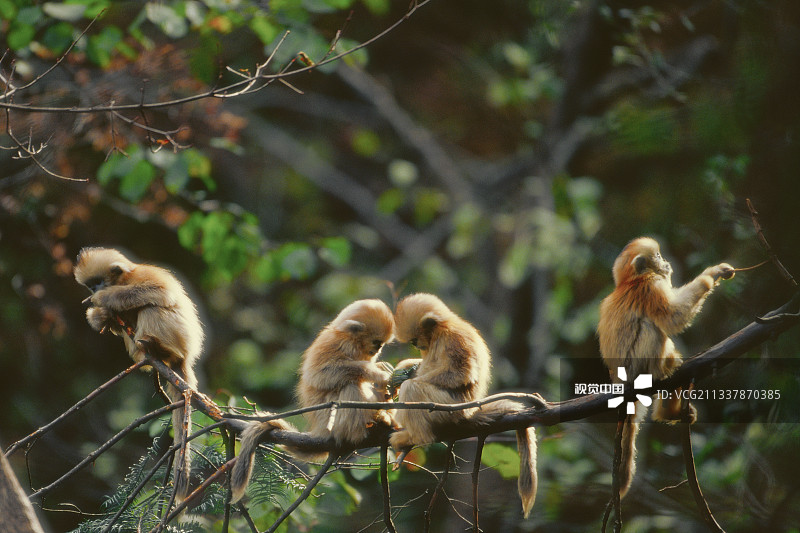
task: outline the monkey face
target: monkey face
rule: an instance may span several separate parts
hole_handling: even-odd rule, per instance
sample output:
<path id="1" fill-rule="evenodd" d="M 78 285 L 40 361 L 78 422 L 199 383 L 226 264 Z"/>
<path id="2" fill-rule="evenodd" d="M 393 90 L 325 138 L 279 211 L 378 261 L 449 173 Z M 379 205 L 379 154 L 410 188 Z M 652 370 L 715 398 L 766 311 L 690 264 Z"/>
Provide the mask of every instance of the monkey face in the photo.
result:
<path id="1" fill-rule="evenodd" d="M 83 248 L 78 256 L 74 274 L 76 281 L 85 286 L 94 294 L 106 287 L 119 284 L 121 278 L 124 274 L 133 270 L 134 264 L 116 250 L 100 248 Z"/>
<path id="2" fill-rule="evenodd" d="M 368 353 L 371 356 L 375 356 L 379 354 L 384 344 L 383 339 L 374 338 L 370 343 L 368 339 L 366 345 L 364 348 L 364 352 Z"/>

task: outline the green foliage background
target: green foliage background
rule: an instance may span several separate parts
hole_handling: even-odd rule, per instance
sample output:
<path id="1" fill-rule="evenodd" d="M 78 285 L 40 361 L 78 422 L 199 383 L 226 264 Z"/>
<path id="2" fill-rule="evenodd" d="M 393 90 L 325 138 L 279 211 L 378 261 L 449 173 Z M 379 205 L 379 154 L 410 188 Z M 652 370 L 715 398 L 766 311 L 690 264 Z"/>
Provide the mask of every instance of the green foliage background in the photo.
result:
<path id="1" fill-rule="evenodd" d="M 644 233 L 659 238 L 680 283 L 720 260 L 744 267 L 763 260 L 744 200 L 752 198 L 771 244 L 791 273 L 800 274 L 798 219 L 800 138 L 800 5 L 791 1 L 668 2 L 501 0 L 494 2 L 433 0 L 385 38 L 338 62 L 288 80 L 293 88 L 277 83 L 244 98 L 212 99 L 125 116 L 173 134 L 180 151 L 109 114 L 4 112 L 0 145 L 12 146 L 5 129 L 47 145 L 39 159 L 54 172 L 88 181 L 75 183 L 47 175 L 13 150 L 0 150 L 0 405 L 0 437 L 5 446 L 48 421 L 128 364 L 120 340 L 90 331 L 80 303 L 87 293 L 72 280 L 72 260 L 83 245 L 116 246 L 140 260 L 168 266 L 182 277 L 201 308 L 208 339 L 200 371 L 202 388 L 222 404 L 243 405 L 243 395 L 263 408 L 290 409 L 300 355 L 322 326 L 354 298 L 378 297 L 392 303 L 392 290 L 434 292 L 483 331 L 494 353 L 494 390 L 540 391 L 548 399 L 564 399 L 570 383 L 604 381 L 594 333 L 598 303 L 611 289 L 610 265 L 625 242 Z M 13 97 L 13 103 L 66 107 L 177 99 L 240 79 L 233 71 L 252 73 L 291 29 L 271 64 L 274 73 L 302 52 L 316 62 L 325 57 L 338 30 L 343 29 L 336 52 L 364 41 L 402 17 L 408 3 L 383 0 L 177 1 L 147 2 L 0 0 L 0 47 L 8 50 L 0 65 L 19 88 L 52 65 L 96 15 L 100 16 L 57 69 Z M 713 510 L 729 531 L 787 531 L 797 527 L 800 427 L 793 411 L 799 400 L 797 379 L 772 360 L 797 361 L 800 338 L 795 330 L 747 356 L 766 359 L 758 375 L 739 376 L 735 383 L 783 389 L 779 415 L 698 424 L 695 445 L 701 484 Z M 482 478 L 482 527 L 487 531 L 596 531 L 609 494 L 613 425 L 592 420 L 540 430 L 539 495 L 531 520 L 522 522 L 516 500 L 513 459 L 504 437 L 487 447 Z M 135 375 L 37 442 L 28 457 L 32 487 L 46 485 L 141 413 L 158 405 L 145 378 Z M 678 434 L 667 427 L 648 425 L 641 438 L 639 476 L 624 504 L 627 531 L 699 530 L 701 526 L 688 488 L 657 491 L 682 479 Z M 679 344 L 685 354 L 696 354 L 787 299 L 792 289 L 769 265 L 723 284 Z M 375 466 L 343 468 L 327 478 L 323 496 L 301 506 L 289 528 L 319 531 L 381 530 Z M 53 510 L 66 503 L 96 514 L 161 431 L 160 423 L 127 439 L 46 500 L 41 517 L 54 532 L 74 529 L 85 516 Z M 402 471 L 391 478 L 398 526 L 403 531 L 418 529 L 435 478 L 424 471 Z M 447 487 L 454 503 L 437 506 L 434 524 L 440 532 L 465 529 L 459 514 L 470 517 L 469 462 Z M 434 445 L 417 456 L 432 471 L 443 465 L 444 448 Z M 276 513 L 275 500 L 252 507 L 262 529 Z M 222 527 L 212 501 L 200 518 L 210 531 Z M 719 420 L 726 405 L 701 404 L 701 419 Z M 383 353 L 392 363 L 413 352 L 404 346 L 389 346 Z M 10 457 L 24 485 L 29 481 L 22 453 Z M 455 448 L 468 463 L 474 442 Z"/>

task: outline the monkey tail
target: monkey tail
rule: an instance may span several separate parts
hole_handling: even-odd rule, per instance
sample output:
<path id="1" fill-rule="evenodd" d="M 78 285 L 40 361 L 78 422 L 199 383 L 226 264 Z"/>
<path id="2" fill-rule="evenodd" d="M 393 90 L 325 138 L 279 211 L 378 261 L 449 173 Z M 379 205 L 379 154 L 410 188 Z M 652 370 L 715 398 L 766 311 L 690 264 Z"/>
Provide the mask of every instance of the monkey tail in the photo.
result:
<path id="1" fill-rule="evenodd" d="M 520 461 L 520 469 L 518 481 L 518 490 L 522 503 L 524 517 L 527 518 L 534 503 L 537 491 L 538 479 L 536 468 L 537 464 L 537 444 L 535 430 L 532 426 L 524 429 L 517 430 L 517 444 Z M 471 414 L 468 421 L 477 428 L 487 425 L 503 414 L 511 412 L 516 412 L 525 407 L 521 402 L 508 400 L 503 400 L 482 406 Z"/>
<path id="2" fill-rule="evenodd" d="M 637 415 L 628 415 L 623 422 L 622 435 L 622 451 L 620 465 L 618 474 L 620 499 L 625 496 L 631 485 L 636 469 L 636 464 L 635 460 L 636 452 L 635 440 L 639 429 L 639 417 L 637 412 Z"/>
<path id="3" fill-rule="evenodd" d="M 535 430 L 532 426 L 528 428 L 517 430 L 517 443 L 520 462 L 520 468 L 518 480 L 518 490 L 522 503 L 524 518 L 528 518 L 531 508 L 533 507 L 537 491 L 538 479 L 536 468 L 537 460 L 537 444 Z"/>
<path id="4" fill-rule="evenodd" d="M 184 500 L 188 494 L 190 473 L 191 469 L 191 449 L 188 439 L 185 443 L 185 448 L 179 448 L 177 451 L 177 460 L 175 461 L 174 480 L 176 499 L 179 505 Z M 179 445 L 187 438 L 187 427 L 183 426 L 187 415 L 191 417 L 190 404 L 172 411 L 172 421 L 174 436 L 174 444 Z"/>
<path id="5" fill-rule="evenodd" d="M 241 446 L 238 458 L 231 472 L 231 486 L 232 496 L 231 503 L 236 503 L 243 497 L 250 480 L 253 471 L 256 449 L 263 436 L 274 429 L 293 431 L 297 430 L 285 420 L 277 419 L 271 421 L 250 423 L 241 434 Z M 270 413 L 260 412 L 259 416 L 266 416 Z"/>

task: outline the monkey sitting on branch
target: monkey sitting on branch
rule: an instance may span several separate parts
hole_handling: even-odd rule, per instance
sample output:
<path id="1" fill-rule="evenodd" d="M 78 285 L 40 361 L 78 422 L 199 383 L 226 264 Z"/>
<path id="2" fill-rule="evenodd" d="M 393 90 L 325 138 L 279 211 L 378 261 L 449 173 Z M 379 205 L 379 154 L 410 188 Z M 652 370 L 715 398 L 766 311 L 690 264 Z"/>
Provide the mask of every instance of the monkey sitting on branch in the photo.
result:
<path id="1" fill-rule="evenodd" d="M 190 300 L 181 284 L 169 271 L 156 266 L 134 263 L 115 249 L 88 247 L 80 251 L 74 273 L 76 281 L 90 289 L 92 294 L 87 300 L 91 305 L 86 313 L 87 321 L 92 328 L 100 332 L 110 331 L 122 337 L 129 354 L 135 362 L 140 362 L 147 353 L 158 358 L 175 371 L 194 389 L 198 384 L 193 368 L 200 355 L 204 334 L 195 304 Z M 188 494 L 190 467 L 190 447 L 187 441 L 176 462 L 174 481 L 176 498 L 180 503 Z M 188 401 L 184 407 L 173 411 L 172 420 L 175 444 L 185 442 L 188 429 L 184 424 L 191 408 Z M 183 399 L 182 392 L 168 383 L 165 391 L 172 402 Z M 129 336 L 126 326 L 132 330 L 133 338 Z"/>
<path id="2" fill-rule="evenodd" d="M 387 385 L 391 372 L 391 365 L 376 362 L 384 345 L 394 338 L 395 327 L 392 312 L 383 301 L 375 299 L 355 301 L 343 309 L 335 319 L 326 326 L 303 354 L 297 393 L 299 407 L 308 407 L 334 401 L 388 402 Z M 330 409 L 321 409 L 304 413 L 308 423 L 308 433 L 313 437 L 333 438 L 339 449 L 353 448 L 368 437 L 370 429 L 377 424 L 392 427 L 394 423 L 391 410 L 359 409 L 343 409 L 332 413 Z M 236 502 L 243 496 L 252 472 L 255 451 L 262 436 L 273 429 L 296 431 L 286 420 L 277 419 L 265 422 L 253 422 L 243 431 L 241 449 L 231 477 L 232 501 Z M 322 460 L 326 454 L 308 454 L 290 447 L 289 452 L 305 460 Z"/>
<path id="3" fill-rule="evenodd" d="M 621 382 L 616 370 L 623 366 L 630 380 L 641 374 L 652 374 L 653 381 L 669 377 L 681 363 L 681 356 L 670 337 L 685 330 L 699 312 L 706 298 L 721 279 L 731 279 L 736 269 L 725 263 L 708 267 L 692 281 L 678 288 L 673 288 L 671 280 L 672 266 L 661 256 L 659 244 L 653 238 L 641 237 L 630 242 L 615 260 L 612 271 L 616 289 L 601 302 L 599 323 L 597 329 L 601 354 L 614 382 Z M 635 472 L 635 440 L 639 427 L 647 412 L 647 407 L 637 402 L 635 415 L 628 415 L 624 422 L 622 436 L 622 452 L 619 476 L 620 498 L 627 493 Z M 681 402 L 677 394 L 672 394 L 673 399 L 665 402 L 657 399 L 652 418 L 659 421 L 674 422 L 681 418 Z M 690 405 L 690 422 L 696 421 L 696 410 Z"/>
<path id="4" fill-rule="evenodd" d="M 399 342 L 408 342 L 420 350 L 422 358 L 405 360 L 398 364 L 396 372 L 416 366 L 411 378 L 403 381 L 399 388 L 398 397 L 399 402 L 431 402 L 447 404 L 468 402 L 486 397 L 490 379 L 491 356 L 487 345 L 477 329 L 454 313 L 435 295 L 421 293 L 408 296 L 399 302 L 395 314 Z M 427 444 L 437 441 L 437 431 L 462 422 L 481 426 L 502 413 L 517 411 L 525 406 L 521 403 L 505 400 L 481 407 L 452 412 L 398 409 L 395 417 L 402 429 L 390 435 L 390 443 L 397 452 L 404 453 L 414 446 Z M 518 485 L 524 516 L 528 516 L 535 500 L 537 485 L 536 461 L 537 447 L 534 427 L 517 430 L 517 441 L 520 458 L 520 470 Z"/>

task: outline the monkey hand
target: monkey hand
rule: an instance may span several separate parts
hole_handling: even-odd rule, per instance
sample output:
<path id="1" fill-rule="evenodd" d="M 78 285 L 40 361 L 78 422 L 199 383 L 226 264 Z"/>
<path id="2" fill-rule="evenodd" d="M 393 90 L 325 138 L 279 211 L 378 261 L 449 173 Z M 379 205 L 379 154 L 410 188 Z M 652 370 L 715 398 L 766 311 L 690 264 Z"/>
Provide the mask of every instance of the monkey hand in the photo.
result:
<path id="1" fill-rule="evenodd" d="M 735 274 L 735 269 L 730 265 L 726 263 L 722 263 L 716 266 L 708 267 L 704 272 L 704 274 L 709 275 L 713 279 L 716 284 L 720 279 L 727 280 L 733 278 Z"/>
<path id="2" fill-rule="evenodd" d="M 394 368 L 389 362 L 385 361 L 377 361 L 375 364 L 380 368 L 385 371 L 391 374 L 394 370 Z"/>
<path id="3" fill-rule="evenodd" d="M 112 314 L 106 307 L 90 307 L 86 313 L 86 317 L 89 324 L 93 329 L 99 332 L 104 332 L 104 330 L 111 328 L 112 330 L 116 323 L 113 318 Z"/>

